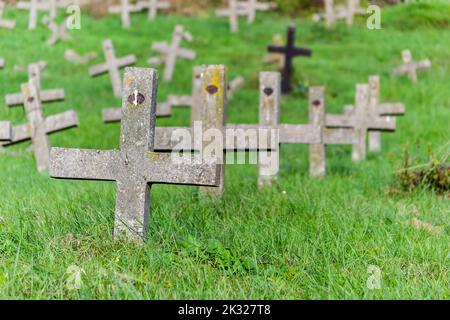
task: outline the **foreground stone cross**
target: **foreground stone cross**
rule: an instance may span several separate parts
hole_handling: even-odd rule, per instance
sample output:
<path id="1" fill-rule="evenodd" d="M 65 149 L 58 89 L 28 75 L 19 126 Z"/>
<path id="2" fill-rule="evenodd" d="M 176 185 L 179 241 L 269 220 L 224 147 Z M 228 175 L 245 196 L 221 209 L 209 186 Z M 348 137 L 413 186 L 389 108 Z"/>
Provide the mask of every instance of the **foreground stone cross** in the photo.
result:
<path id="1" fill-rule="evenodd" d="M 380 80 L 379 76 L 369 76 L 369 113 L 375 117 L 382 117 L 388 122 L 390 122 L 393 116 L 397 116 L 404 115 L 406 110 L 404 103 L 380 103 Z M 368 132 L 369 151 L 376 152 L 381 151 L 381 131 L 374 130 Z M 350 106 L 345 110 L 347 115 L 352 116 L 354 115 L 354 108 Z"/>
<path id="2" fill-rule="evenodd" d="M 112 84 L 113 90 L 115 96 L 120 97 L 122 93 L 122 85 L 121 78 L 119 73 L 119 69 L 127 66 L 135 64 L 137 59 L 135 55 L 128 55 L 124 57 L 120 58 L 116 58 L 114 49 L 112 41 L 109 39 L 105 39 L 102 44 L 106 62 L 105 64 L 97 65 L 89 69 L 90 76 L 97 76 L 105 73 L 109 73 Z"/>
<path id="3" fill-rule="evenodd" d="M 117 185 L 115 219 L 115 238 L 124 237 L 133 240 L 140 241 L 144 238 L 148 222 L 150 207 L 150 188 L 152 184 L 160 183 L 168 184 L 205 185 L 216 186 L 220 177 L 215 163 L 209 164 L 192 164 L 186 163 L 176 164 L 171 161 L 171 154 L 163 154 L 154 152 L 155 123 L 157 80 L 157 73 L 154 69 L 126 68 L 125 70 L 122 108 L 124 117 L 121 123 L 120 146 L 119 150 L 88 150 L 52 148 L 50 158 L 50 174 L 53 178 L 116 181 Z"/>
<path id="4" fill-rule="evenodd" d="M 248 11 L 248 17 L 247 19 L 248 23 L 253 23 L 256 17 L 256 12 L 259 11 L 268 11 L 277 7 L 277 4 L 272 2 L 260 2 L 257 0 L 248 0 L 247 2 L 239 3 L 239 6 L 243 8 Z"/>
<path id="5" fill-rule="evenodd" d="M 177 58 L 182 58 L 190 60 L 194 60 L 196 57 L 196 53 L 191 50 L 180 48 L 181 41 L 184 40 L 191 42 L 193 38 L 191 34 L 185 30 L 183 26 L 179 25 L 175 27 L 171 45 L 166 42 L 157 42 L 152 45 L 152 50 L 154 50 L 162 53 L 162 57 L 154 57 L 149 59 L 148 62 L 150 64 L 165 64 L 164 77 L 164 81 L 171 81 L 175 70 L 176 62 Z"/>
<path id="6" fill-rule="evenodd" d="M 142 9 L 144 9 L 148 10 L 148 17 L 151 21 L 155 19 L 157 15 L 157 11 L 160 10 L 166 9 L 166 10 L 170 8 L 170 3 L 166 1 L 150 0 L 144 0 L 138 2 L 138 6 Z"/>
<path id="7" fill-rule="evenodd" d="M 33 146 L 38 171 L 42 172 L 48 169 L 50 146 L 47 134 L 78 126 L 78 118 L 76 113 L 72 110 L 45 118 L 40 98 L 39 86 L 36 79 L 32 79 L 27 83 L 22 85 L 21 88 L 24 99 L 24 106 L 28 122 L 24 125 L 18 126 L 13 129 L 13 136 L 10 142 L 3 143 L 4 146 L 31 139 Z M 32 65 L 31 70 L 37 73 L 39 69 L 39 65 Z"/>
<path id="8" fill-rule="evenodd" d="M 128 28 L 131 26 L 130 15 L 132 13 L 138 12 L 142 10 L 140 6 L 138 5 L 134 5 L 130 4 L 128 0 L 121 0 L 119 5 L 115 5 L 108 8 L 109 13 L 114 14 L 121 14 L 122 25 L 124 28 Z"/>
<path id="9" fill-rule="evenodd" d="M 52 19 L 48 16 L 47 16 L 43 18 L 43 23 L 51 30 L 52 34 L 47 41 L 47 45 L 52 45 L 56 44 L 59 40 L 71 40 L 71 36 L 67 33 L 67 19 L 59 25 Z"/>
<path id="10" fill-rule="evenodd" d="M 41 90 L 41 83 L 40 76 L 41 70 L 46 66 L 41 62 L 34 64 L 30 64 L 28 67 L 28 82 L 32 81 L 37 87 L 39 91 L 40 95 L 40 100 L 42 103 L 47 102 L 52 102 L 61 101 L 65 99 L 65 94 L 64 89 L 58 88 L 59 89 Z M 22 91 L 21 93 L 7 94 L 6 97 L 6 105 L 11 107 L 12 106 L 19 106 L 24 104 L 26 99 Z"/>
<path id="11" fill-rule="evenodd" d="M 17 3 L 16 7 L 19 9 L 25 10 L 29 10 L 30 11 L 29 16 L 29 22 L 28 27 L 31 31 L 31 29 L 36 29 L 37 25 L 38 12 L 41 11 L 48 11 L 50 8 L 48 3 L 40 1 L 41 0 L 31 0 L 28 2 L 21 1 Z"/>
<path id="12" fill-rule="evenodd" d="M 239 17 L 242 16 L 247 16 L 249 20 L 249 12 L 248 8 L 241 6 L 242 2 L 240 2 L 237 0 L 230 0 L 228 1 L 229 5 L 227 9 L 220 9 L 216 10 L 216 16 L 221 17 L 227 17 L 229 18 L 230 28 L 231 32 L 235 33 L 239 31 Z"/>
<path id="13" fill-rule="evenodd" d="M 376 130 L 377 131 L 395 131 L 396 126 L 396 122 L 395 118 L 387 118 L 372 113 L 369 107 L 369 85 L 365 84 L 357 84 L 356 89 L 356 94 L 354 112 L 349 112 L 349 110 L 343 115 L 338 115 L 330 114 L 326 115 L 326 123 L 327 127 L 336 128 L 353 128 L 355 131 L 355 141 L 353 147 L 352 157 L 353 161 L 361 161 L 366 159 L 366 141 L 368 131 Z"/>
<path id="14" fill-rule="evenodd" d="M 13 29 L 15 28 L 15 22 L 11 20 L 4 20 L 3 17 L 4 12 L 5 4 L 4 2 L 0 0 L 0 28 Z"/>
<path id="15" fill-rule="evenodd" d="M 392 71 L 393 76 L 399 76 L 408 75 L 410 79 L 414 82 L 418 81 L 417 75 L 417 71 L 423 69 L 431 68 L 432 62 L 428 59 L 423 60 L 416 62 L 412 60 L 412 55 L 410 50 L 403 50 L 402 55 L 403 65 L 400 66 Z"/>
<path id="16" fill-rule="evenodd" d="M 285 61 L 283 70 L 282 75 L 282 93 L 289 93 L 291 90 L 291 80 L 293 72 L 293 59 L 298 56 L 302 56 L 309 57 L 312 55 L 312 50 L 304 48 L 299 48 L 295 47 L 295 35 L 296 27 L 292 25 L 288 27 L 287 38 L 287 42 L 286 46 L 282 46 L 270 45 L 267 50 L 271 53 L 282 53 L 285 57 Z"/>

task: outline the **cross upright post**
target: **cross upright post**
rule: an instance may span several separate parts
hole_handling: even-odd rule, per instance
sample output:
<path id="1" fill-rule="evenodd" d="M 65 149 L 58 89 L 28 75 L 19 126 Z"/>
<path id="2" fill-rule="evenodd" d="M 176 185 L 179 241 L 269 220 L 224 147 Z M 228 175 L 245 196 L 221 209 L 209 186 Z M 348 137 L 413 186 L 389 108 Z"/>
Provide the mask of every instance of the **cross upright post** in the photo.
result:
<path id="1" fill-rule="evenodd" d="M 138 6 L 142 9 L 144 9 L 148 10 L 148 16 L 149 20 L 153 20 L 155 19 L 157 15 L 157 11 L 160 10 L 166 9 L 166 10 L 170 8 L 170 2 L 165 1 L 151 0 L 144 0 L 138 2 Z"/>
<path id="2" fill-rule="evenodd" d="M 203 163 L 198 164 L 190 162 L 174 163 L 171 154 L 154 152 L 154 148 L 157 83 L 157 73 L 155 69 L 126 68 L 123 84 L 122 112 L 123 118 L 121 123 L 120 146 L 119 150 L 89 150 L 53 148 L 50 157 L 50 175 L 54 178 L 113 181 L 117 182 L 114 238 L 124 238 L 140 242 L 145 238 L 150 209 L 150 189 L 153 184 L 161 183 L 168 184 L 201 185 L 217 186 L 220 177 L 216 163 Z"/>
<path id="3" fill-rule="evenodd" d="M 35 29 L 37 28 L 38 11 L 45 11 L 49 10 L 49 5 L 38 0 L 30 0 L 29 2 L 19 1 L 16 6 L 19 9 L 25 10 L 29 10 L 29 22 L 28 27 L 30 30 Z"/>
<path id="4" fill-rule="evenodd" d="M 13 29 L 15 28 L 15 21 L 3 19 L 5 4 L 2 0 L 0 0 L 0 28 Z"/>
<path id="5" fill-rule="evenodd" d="M 282 93 L 286 94 L 291 91 L 291 80 L 293 72 L 293 58 L 300 56 L 310 57 L 312 54 L 312 50 L 304 48 L 299 48 L 295 47 L 295 35 L 296 27 L 292 25 L 288 27 L 287 38 L 287 42 L 286 46 L 278 46 L 270 45 L 267 50 L 272 53 L 280 53 L 285 56 L 285 60 L 284 67 L 282 73 Z"/>

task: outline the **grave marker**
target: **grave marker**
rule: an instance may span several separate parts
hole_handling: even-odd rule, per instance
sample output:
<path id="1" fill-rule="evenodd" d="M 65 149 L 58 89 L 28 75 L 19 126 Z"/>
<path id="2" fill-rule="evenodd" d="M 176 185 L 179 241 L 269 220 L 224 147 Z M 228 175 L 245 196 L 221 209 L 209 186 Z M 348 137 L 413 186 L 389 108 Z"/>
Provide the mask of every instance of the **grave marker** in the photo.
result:
<path id="1" fill-rule="evenodd" d="M 253 23 L 256 17 L 256 12 L 259 11 L 268 11 L 277 7 L 277 4 L 272 2 L 260 2 L 257 0 L 248 0 L 247 2 L 239 3 L 239 6 L 248 12 L 248 16 L 247 21 L 249 23 Z"/>
<path id="2" fill-rule="evenodd" d="M 78 126 L 78 117 L 74 111 L 69 111 L 45 118 L 40 97 L 40 89 L 36 78 L 31 78 L 28 83 L 21 85 L 22 96 L 25 98 L 23 104 L 27 118 L 27 124 L 13 128 L 13 137 L 10 142 L 2 143 L 3 147 L 9 145 L 26 140 L 32 140 L 33 147 L 38 171 L 42 172 L 48 168 L 50 147 L 47 134 Z M 31 65 L 32 72 L 39 73 L 39 65 Z"/>
<path id="3" fill-rule="evenodd" d="M 28 26 L 29 30 L 36 29 L 37 25 L 37 19 L 39 10 L 40 11 L 48 11 L 49 7 L 48 3 L 42 2 L 38 0 L 30 0 L 29 2 L 19 1 L 16 6 L 18 9 L 23 10 L 29 10 L 29 22 Z"/>
<path id="4" fill-rule="evenodd" d="M 324 6 L 325 8 L 324 13 L 314 15 L 313 20 L 318 23 L 322 19 L 324 19 L 327 27 L 331 27 L 335 25 L 337 20 L 346 20 L 347 26 L 352 26 L 354 21 L 354 15 L 366 15 L 367 11 L 363 8 L 360 7 L 360 0 L 347 0 L 347 4 L 345 5 L 340 4 L 335 6 L 334 4 L 334 0 L 324 0 Z"/>
<path id="5" fill-rule="evenodd" d="M 108 8 L 109 13 L 114 14 L 119 14 L 121 15 L 122 25 L 124 28 L 129 28 L 131 24 L 130 18 L 130 14 L 133 13 L 141 11 L 141 7 L 138 5 L 134 5 L 130 4 L 128 0 L 121 0 L 119 5 L 114 5 Z"/>
<path id="6" fill-rule="evenodd" d="M 157 13 L 158 10 L 162 10 L 166 9 L 166 10 L 170 8 L 170 3 L 166 1 L 150 0 L 144 0 L 138 2 L 138 6 L 142 9 L 148 10 L 148 16 L 149 20 L 155 20 Z"/>
<path id="7" fill-rule="evenodd" d="M 282 46 L 270 45 L 267 50 L 271 53 L 279 53 L 284 55 L 285 61 L 283 70 L 282 75 L 282 93 L 289 93 L 291 90 L 291 81 L 293 70 L 293 58 L 300 56 L 310 57 L 312 54 L 312 50 L 304 48 L 299 48 L 295 47 L 295 36 L 296 26 L 292 25 L 288 27 L 287 38 L 287 42 L 286 46 Z"/>
<path id="8" fill-rule="evenodd" d="M 148 62 L 150 64 L 165 64 L 164 77 L 164 81 L 171 81 L 175 70 L 176 62 L 177 58 L 182 58 L 192 60 L 196 59 L 196 53 L 191 50 L 180 48 L 181 41 L 184 40 L 191 42 L 193 38 L 191 34 L 185 30 L 183 26 L 177 25 L 173 34 L 172 42 L 170 45 L 166 42 L 156 42 L 152 44 L 152 49 L 161 53 L 161 57 L 154 57 L 149 59 Z"/>
<path id="9" fill-rule="evenodd" d="M 97 55 L 95 52 L 91 52 L 84 54 L 86 55 L 81 56 L 78 54 L 72 49 L 69 49 L 65 51 L 64 56 L 67 61 L 79 64 L 84 64 L 89 62 L 97 57 Z"/>
<path id="10" fill-rule="evenodd" d="M 52 148 L 50 158 L 50 174 L 53 178 L 117 181 L 117 186 L 115 220 L 115 238 L 124 236 L 132 240 L 140 241 L 144 238 L 148 222 L 150 207 L 150 188 L 152 184 L 160 183 L 169 184 L 204 185 L 214 186 L 218 184 L 219 176 L 217 164 L 176 164 L 171 161 L 171 155 L 154 152 L 155 121 L 157 82 L 157 73 L 154 69 L 126 68 L 123 84 L 124 86 L 122 102 L 123 118 L 121 125 L 120 150 L 88 150 Z"/>
<path id="11" fill-rule="evenodd" d="M 426 59 L 416 62 L 412 60 L 412 55 L 410 50 L 403 50 L 402 55 L 403 65 L 396 68 L 391 72 L 395 76 L 399 76 L 408 75 L 410 79 L 414 82 L 418 81 L 417 75 L 417 71 L 424 69 L 431 68 L 432 62 L 428 59 Z"/>
<path id="12" fill-rule="evenodd" d="M 124 57 L 120 58 L 116 58 L 114 49 L 112 41 L 109 39 L 105 39 L 102 44 L 106 62 L 103 64 L 94 66 L 89 69 L 90 76 L 96 76 L 101 75 L 105 73 L 109 73 L 112 84 L 113 90 L 115 96 L 120 97 L 122 90 L 121 78 L 119 73 L 119 69 L 136 63 L 136 55 L 128 55 Z"/>
<path id="13" fill-rule="evenodd" d="M 67 33 L 67 19 L 59 25 L 52 19 L 48 16 L 47 16 L 43 18 L 43 23 L 51 30 L 52 34 L 47 41 L 47 45 L 51 46 L 55 44 L 60 40 L 72 40 L 71 36 Z"/>
<path id="14" fill-rule="evenodd" d="M 3 1 L 0 1 L 0 28 L 13 29 L 15 28 L 15 21 L 3 19 L 5 4 Z"/>
<path id="15" fill-rule="evenodd" d="M 262 62 L 266 64 L 277 64 L 280 69 L 284 68 L 285 59 L 284 55 L 279 53 L 270 53 L 263 58 Z M 281 35 L 280 34 L 276 34 L 273 38 L 273 43 L 272 45 L 280 47 L 283 45 L 283 39 Z"/>
<path id="16" fill-rule="evenodd" d="M 245 16 L 249 17 L 249 12 L 247 8 L 240 6 L 241 2 L 237 0 L 229 0 L 228 3 L 229 4 L 228 8 L 224 9 L 220 9 L 216 10 L 216 16 L 219 17 L 227 17 L 229 18 L 230 28 L 231 32 L 235 33 L 239 31 L 239 16 Z"/>

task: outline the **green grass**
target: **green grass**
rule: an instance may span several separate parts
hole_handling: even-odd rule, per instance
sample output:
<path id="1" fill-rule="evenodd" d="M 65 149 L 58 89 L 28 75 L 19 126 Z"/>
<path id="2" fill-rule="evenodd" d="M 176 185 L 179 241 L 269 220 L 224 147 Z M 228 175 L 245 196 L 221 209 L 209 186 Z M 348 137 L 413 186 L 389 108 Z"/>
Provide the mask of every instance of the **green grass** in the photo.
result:
<path id="1" fill-rule="evenodd" d="M 296 20 L 298 44 L 314 49 L 314 57 L 296 59 L 297 79 L 307 85 L 325 85 L 327 89 L 327 112 L 341 112 L 344 105 L 352 102 L 356 83 L 366 81 L 370 74 L 381 74 L 383 101 L 403 101 L 407 107 L 407 116 L 398 119 L 398 132 L 383 136 L 383 152 L 369 155 L 367 161 L 359 164 L 351 163 L 350 147 L 330 146 L 327 151 L 327 179 L 313 179 L 308 176 L 308 148 L 304 146 L 283 146 L 281 153 L 281 172 L 278 184 L 262 192 L 257 192 L 257 166 L 227 166 L 225 195 L 215 202 L 198 200 L 195 187 L 153 185 L 148 243 L 141 247 L 112 240 L 116 184 L 107 182 L 52 180 L 36 171 L 33 157 L 27 142 L 10 148 L 15 154 L 0 154 L 0 298 L 55 299 L 163 299 L 167 298 L 206 299 L 240 298 L 261 299 L 449 299 L 449 221 L 450 205 L 448 199 L 426 190 L 394 196 L 387 194 L 395 172 L 400 167 L 403 149 L 419 141 L 445 153 L 449 153 L 450 90 L 450 30 L 442 27 L 450 9 L 448 5 L 421 7 L 405 5 L 387 9 L 383 13 L 383 30 L 367 31 L 363 19 L 358 19 L 355 27 L 348 29 L 342 25 L 332 32 L 301 19 Z M 27 14 L 7 9 L 7 18 L 16 18 L 18 27 L 13 31 L 0 29 L 0 53 L 8 64 L 0 73 L 0 96 L 17 91 L 27 77 L 26 72 L 13 72 L 13 65 L 24 65 L 41 59 L 49 62 L 42 76 L 43 88 L 65 87 L 67 101 L 44 106 L 47 115 L 74 108 L 78 111 L 81 127 L 50 136 L 52 146 L 84 148 L 118 148 L 120 125 L 104 125 L 101 120 L 101 108 L 120 105 L 120 100 L 113 98 L 109 78 L 105 76 L 93 79 L 88 76 L 88 66 L 69 64 L 62 56 L 67 47 L 82 53 L 94 50 L 100 55 L 93 63 L 102 63 L 101 40 L 112 37 L 118 57 L 134 52 L 139 60 L 137 66 L 145 67 L 152 41 L 168 40 L 175 25 L 181 22 L 194 36 L 196 41 L 186 46 L 197 50 L 197 61 L 180 61 L 172 84 L 159 83 L 159 100 L 163 102 L 168 94 L 188 94 L 191 90 L 191 70 L 194 64 L 227 64 L 230 78 L 242 74 L 248 83 L 229 103 L 228 122 L 256 123 L 258 118 L 258 71 L 267 70 L 260 62 L 274 33 L 284 33 L 289 19 L 260 13 L 254 26 L 242 23 L 239 35 L 229 34 L 226 20 L 214 18 L 159 17 L 155 23 L 146 22 L 146 15 L 133 15 L 133 27 L 130 31 L 121 30 L 118 17 L 95 20 L 83 15 L 82 30 L 70 32 L 75 40 L 48 48 L 44 43 L 49 33 L 42 25 L 36 31 L 27 31 Z M 431 58 L 435 67 L 419 74 L 420 82 L 414 85 L 406 78 L 390 78 L 390 70 L 400 62 L 400 51 L 411 48 L 415 59 Z M 304 123 L 308 120 L 306 96 L 297 94 L 283 98 L 281 120 L 286 123 Z M 79 290 L 68 290 L 66 272 L 71 265 L 83 268 L 82 285 Z M 7 109 L 2 98 L 0 102 L 0 119 L 11 119 L 16 125 L 25 122 L 23 108 Z M 158 119 L 158 125 L 189 125 L 189 110 L 177 110 L 171 119 Z M 369 290 L 366 284 L 370 275 L 367 271 L 371 264 L 382 270 L 381 290 Z M 414 215 L 426 222 L 443 228 L 442 232 L 434 234 L 415 229 L 409 222 Z M 412 11 L 418 23 L 406 25 Z M 427 23 L 434 16 L 440 19 L 438 25 Z"/>

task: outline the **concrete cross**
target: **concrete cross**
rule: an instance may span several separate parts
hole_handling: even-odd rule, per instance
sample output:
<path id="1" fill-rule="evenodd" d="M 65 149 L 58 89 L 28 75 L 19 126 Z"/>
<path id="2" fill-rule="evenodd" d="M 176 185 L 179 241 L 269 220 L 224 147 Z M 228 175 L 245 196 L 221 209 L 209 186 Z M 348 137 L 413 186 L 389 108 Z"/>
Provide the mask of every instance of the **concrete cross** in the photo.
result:
<path id="1" fill-rule="evenodd" d="M 73 49 L 69 49 L 65 51 L 64 56 L 67 61 L 79 64 L 84 64 L 89 62 L 97 57 L 97 53 L 95 52 L 89 52 L 87 53 L 83 56 L 78 55 Z"/>
<path id="2" fill-rule="evenodd" d="M 403 50 L 402 55 L 403 65 L 400 66 L 392 71 L 393 76 L 399 76 L 408 75 L 410 79 L 414 82 L 418 82 L 417 75 L 417 71 L 423 69 L 431 68 L 432 62 L 428 59 L 423 60 L 416 62 L 412 60 L 412 55 L 410 50 Z"/>
<path id="3" fill-rule="evenodd" d="M 119 73 L 119 69 L 127 66 L 135 64 L 137 59 L 135 55 L 128 55 L 124 57 L 120 58 L 116 58 L 114 49 L 112 41 L 109 39 L 105 39 L 102 44 L 106 62 L 105 64 L 97 65 L 89 69 L 90 76 L 95 76 L 100 75 L 105 73 L 109 73 L 112 84 L 113 90 L 115 96 L 120 97 L 122 93 L 122 89 L 121 78 Z"/>
<path id="4" fill-rule="evenodd" d="M 56 44 L 59 40 L 72 40 L 71 36 L 67 33 L 67 19 L 59 25 L 51 18 L 49 16 L 45 16 L 43 19 L 43 23 L 51 30 L 52 34 L 47 41 L 47 45 L 52 45 Z"/>
<path id="5" fill-rule="evenodd" d="M 221 17 L 227 17 L 229 18 L 230 28 L 231 32 L 235 33 L 239 31 L 239 16 L 245 16 L 249 17 L 249 12 L 247 8 L 241 6 L 242 2 L 240 2 L 237 0 L 229 0 L 229 5 L 227 9 L 220 9 L 216 10 L 216 16 Z"/>
<path id="6" fill-rule="evenodd" d="M 13 131 L 11 123 L 8 121 L 0 121 L 0 141 L 7 141 L 11 140 L 13 135 Z"/>
<path id="7" fill-rule="evenodd" d="M 30 0 L 29 2 L 19 1 L 16 6 L 19 9 L 24 10 L 28 10 L 30 11 L 29 16 L 29 22 L 28 27 L 31 31 L 31 29 L 36 29 L 37 25 L 38 10 L 39 11 L 49 11 L 49 4 L 45 2 L 38 0 Z"/>
<path id="8" fill-rule="evenodd" d="M 397 116 L 404 115 L 406 110 L 404 103 L 380 103 L 380 80 L 379 76 L 369 76 L 369 113 L 374 117 L 383 116 L 384 119 L 389 122 L 392 116 Z M 376 152 L 381 151 L 381 131 L 374 130 L 368 132 L 368 143 L 369 151 Z M 354 108 L 351 106 L 347 106 L 345 112 L 348 116 L 352 116 L 354 113 Z"/>
<path id="9" fill-rule="evenodd" d="M 171 81 L 175 70 L 176 62 L 177 58 L 182 58 L 192 60 L 196 59 L 196 53 L 191 50 L 180 48 L 181 41 L 184 40 L 191 42 L 193 38 L 191 34 L 185 30 L 183 26 L 177 25 L 174 31 L 171 44 L 169 44 L 166 42 L 154 42 L 151 49 L 162 53 L 161 57 L 154 57 L 149 59 L 148 62 L 150 64 L 165 64 L 164 77 L 164 81 Z"/>
<path id="10" fill-rule="evenodd" d="M 248 23 L 253 23 L 256 17 L 256 12 L 259 11 L 268 11 L 277 7 L 277 4 L 272 2 L 260 2 L 257 0 L 248 0 L 247 2 L 239 3 L 238 5 L 245 10 L 247 10 L 248 14 L 248 15 L 247 19 Z"/>
<path id="11" fill-rule="evenodd" d="M 130 4 L 128 0 L 121 0 L 120 5 L 116 5 L 109 7 L 108 11 L 112 14 L 121 14 L 122 25 L 124 28 L 128 28 L 131 26 L 130 15 L 132 13 L 138 12 L 142 10 L 140 6 L 138 5 L 134 5 Z"/>
<path id="12" fill-rule="evenodd" d="M 44 66 L 43 62 L 39 62 L 34 64 L 30 64 L 28 67 L 28 82 L 33 81 L 39 91 L 40 95 L 40 100 L 42 103 L 49 102 L 54 102 L 61 101 L 65 99 L 65 94 L 64 89 L 58 88 L 59 89 L 41 90 L 41 86 L 40 73 Z M 11 107 L 16 106 L 23 105 L 26 99 L 22 91 L 21 93 L 7 94 L 5 98 L 6 105 Z"/>
<path id="13" fill-rule="evenodd" d="M 148 10 L 148 17 L 151 21 L 155 19 L 157 15 L 157 11 L 160 10 L 166 9 L 166 10 L 170 8 L 170 2 L 165 1 L 151 0 L 144 0 L 138 2 L 138 6 L 142 9 Z"/>
<path id="14" fill-rule="evenodd" d="M 356 138 L 353 148 L 352 157 L 353 161 L 360 161 L 366 159 L 366 146 L 367 132 L 372 130 L 381 131 L 395 131 L 396 126 L 396 122 L 395 118 L 387 118 L 372 113 L 369 107 L 369 84 L 357 84 L 356 89 L 355 107 L 353 112 L 350 113 L 348 109 L 345 115 L 338 115 L 330 114 L 326 115 L 326 123 L 327 127 L 336 128 L 353 128 L 355 131 Z"/>
<path id="15" fill-rule="evenodd" d="M 191 96 L 187 96 L 169 95 L 166 102 L 160 103 L 157 104 L 156 113 L 156 117 L 168 117 L 172 115 L 172 111 L 174 107 L 192 107 L 192 125 L 194 121 L 201 121 L 200 116 L 196 116 L 196 110 L 199 108 L 194 106 L 199 105 L 193 102 L 199 97 L 201 86 L 201 67 L 195 67 L 193 74 L 193 89 Z M 120 121 L 122 117 L 122 113 L 121 108 L 106 108 L 108 109 L 103 109 L 102 113 L 103 121 L 106 123 L 112 123 Z"/>
<path id="16" fill-rule="evenodd" d="M 288 27 L 287 38 L 287 42 L 286 46 L 282 46 L 270 45 L 267 50 L 271 53 L 279 53 L 285 55 L 285 62 L 283 70 L 282 87 L 282 93 L 289 93 L 291 90 L 291 79 L 293 71 L 293 60 L 295 57 L 302 56 L 309 57 L 312 55 L 312 51 L 310 49 L 300 48 L 295 47 L 295 36 L 296 26 L 292 25 Z"/>
<path id="17" fill-rule="evenodd" d="M 12 29 L 15 28 L 15 21 L 9 20 L 4 20 L 3 17 L 4 12 L 5 4 L 4 2 L 0 0 L 0 28 Z"/>
<path id="18" fill-rule="evenodd" d="M 266 64 L 277 64 L 277 66 L 281 69 L 285 68 L 284 67 L 285 62 L 285 58 L 283 54 L 277 53 L 270 53 L 263 58 L 262 62 Z M 273 43 L 272 45 L 280 47 L 283 45 L 283 39 L 281 35 L 277 34 L 273 36 Z"/>
<path id="19" fill-rule="evenodd" d="M 4 146 L 31 139 L 33 146 L 38 171 L 42 172 L 48 169 L 50 146 L 47 134 L 78 126 L 78 117 L 74 110 L 69 111 L 45 118 L 40 97 L 40 91 L 37 80 L 32 78 L 29 82 L 21 86 L 22 94 L 24 98 L 24 106 L 27 118 L 27 124 L 22 126 L 14 127 L 12 141 L 1 144 Z M 39 72 L 39 65 L 32 65 L 31 68 L 33 72 Z"/>
<path id="20" fill-rule="evenodd" d="M 148 223 L 150 207 L 150 186 L 157 183 L 170 184 L 201 185 L 216 186 L 219 180 L 219 174 L 215 163 L 207 164 L 173 163 L 171 154 L 163 153 L 156 153 L 154 149 L 157 78 L 157 70 L 137 68 L 125 68 L 122 109 L 124 117 L 121 123 L 120 146 L 119 150 L 89 150 L 52 148 L 50 158 L 50 176 L 54 178 L 92 180 L 117 181 L 115 220 L 115 229 L 114 233 L 116 238 L 124 237 L 131 240 L 140 241 L 145 238 L 145 234 Z"/>

